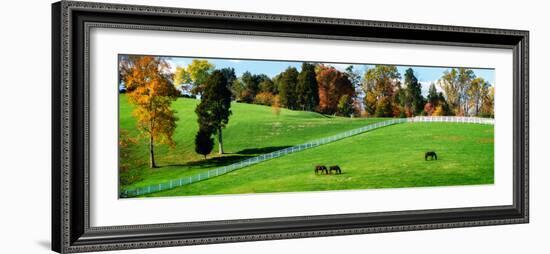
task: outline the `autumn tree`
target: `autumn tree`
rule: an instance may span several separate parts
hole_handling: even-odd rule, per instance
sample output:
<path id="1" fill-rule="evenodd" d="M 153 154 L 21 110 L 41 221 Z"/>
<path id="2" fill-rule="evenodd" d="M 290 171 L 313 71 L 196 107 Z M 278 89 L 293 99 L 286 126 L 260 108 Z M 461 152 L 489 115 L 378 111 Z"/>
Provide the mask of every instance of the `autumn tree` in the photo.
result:
<path id="1" fill-rule="evenodd" d="M 183 90 L 189 92 L 194 95 L 200 95 L 204 89 L 205 82 L 214 69 L 216 67 L 207 60 L 193 59 L 191 63 L 185 67 L 177 67 L 174 76 L 174 84 L 182 86 Z"/>
<path id="2" fill-rule="evenodd" d="M 481 108 L 484 101 L 487 97 L 489 90 L 490 84 L 482 78 L 478 77 L 477 77 L 472 80 L 469 88 L 467 92 L 470 99 L 470 105 L 474 112 L 474 115 L 478 116 L 481 112 Z"/>
<path id="3" fill-rule="evenodd" d="M 301 70 L 297 78 L 296 93 L 296 105 L 300 110 L 314 111 L 319 103 L 319 96 L 317 80 L 316 81 L 315 65 L 308 63 L 304 62 L 302 65 Z"/>
<path id="4" fill-rule="evenodd" d="M 373 68 L 369 68 L 364 75 L 363 91 L 365 94 L 364 104 L 368 114 L 383 117 L 394 116 L 394 108 L 397 101 L 397 92 L 399 91 L 400 83 L 400 75 L 396 66 L 390 65 L 377 65 Z"/>
<path id="5" fill-rule="evenodd" d="M 172 78 L 169 69 L 169 65 L 163 58 L 148 56 L 135 56 L 127 59 L 122 70 L 124 74 L 122 78 L 125 85 L 128 97 L 130 103 L 134 105 L 133 115 L 136 117 L 138 130 L 149 140 L 149 148 L 150 168 L 156 168 L 154 148 L 156 144 L 166 144 L 172 147 L 176 145 L 172 138 L 176 125 L 177 118 L 170 106 L 172 101 L 177 98 L 177 91 L 171 82 Z"/>
<path id="6" fill-rule="evenodd" d="M 449 71 L 445 71 L 438 83 L 442 90 L 444 91 L 447 101 L 456 115 L 467 115 L 469 112 L 469 106 L 470 108 L 468 91 L 472 81 L 476 77 L 471 69 L 463 68 L 453 68 Z"/>
<path id="7" fill-rule="evenodd" d="M 493 86 L 489 86 L 484 92 L 482 95 L 481 112 L 481 116 L 486 117 L 494 117 L 494 99 L 495 87 Z"/>
<path id="8" fill-rule="evenodd" d="M 272 93 L 268 92 L 261 92 L 257 94 L 256 95 L 254 99 L 254 104 L 266 105 L 268 106 L 272 105 L 274 96 Z"/>
<path id="9" fill-rule="evenodd" d="M 324 65 L 317 65 L 316 75 L 319 93 L 319 104 L 318 108 L 319 112 L 326 114 L 335 114 L 338 110 L 338 102 L 343 95 L 347 95 L 353 99 L 355 95 L 355 91 L 351 82 L 345 73 L 341 72 L 332 66 Z"/>
<path id="10" fill-rule="evenodd" d="M 275 95 L 272 100 L 272 104 L 271 105 L 273 114 L 274 114 L 278 117 L 279 117 L 281 110 L 280 102 L 280 98 L 279 95 Z"/>
<path id="11" fill-rule="evenodd" d="M 231 92 L 228 88 L 227 80 L 221 71 L 215 70 L 206 81 L 204 91 L 201 97 L 201 101 L 195 110 L 198 117 L 199 129 L 202 129 L 218 135 L 219 154 L 224 154 L 223 145 L 223 139 L 222 130 L 227 124 L 229 120 L 229 117 L 232 113 L 230 109 L 231 105 Z"/>
<path id="12" fill-rule="evenodd" d="M 205 160 L 206 159 L 208 154 L 210 154 L 213 149 L 214 143 L 214 141 L 212 137 L 212 132 L 209 130 L 203 129 L 199 129 L 199 130 L 195 136 L 195 152 L 204 156 Z"/>
<path id="13" fill-rule="evenodd" d="M 279 97 L 281 106 L 291 109 L 296 109 L 296 95 L 295 90 L 299 74 L 296 68 L 292 67 L 288 67 L 285 71 L 281 73 L 277 80 L 278 84 Z"/>

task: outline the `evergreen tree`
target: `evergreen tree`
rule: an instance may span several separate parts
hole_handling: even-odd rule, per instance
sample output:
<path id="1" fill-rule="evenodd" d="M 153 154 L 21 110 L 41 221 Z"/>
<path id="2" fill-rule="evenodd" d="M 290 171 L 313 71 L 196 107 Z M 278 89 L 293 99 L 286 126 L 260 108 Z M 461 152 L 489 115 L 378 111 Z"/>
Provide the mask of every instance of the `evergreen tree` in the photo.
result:
<path id="1" fill-rule="evenodd" d="M 296 109 L 296 98 L 295 89 L 299 72 L 293 67 L 288 67 L 284 72 L 279 75 L 281 75 L 278 80 L 279 85 L 278 90 L 279 90 L 280 102 L 281 105 L 289 109 Z"/>
<path id="2" fill-rule="evenodd" d="M 213 149 L 214 143 L 214 139 L 213 141 L 211 130 L 199 129 L 195 137 L 195 149 L 196 153 L 203 155 L 205 159 L 208 154 L 210 154 Z"/>
<path id="3" fill-rule="evenodd" d="M 436 104 L 439 99 L 439 95 L 436 88 L 434 83 L 432 83 L 429 88 L 428 94 L 427 97 L 427 101 L 433 105 Z"/>
<path id="4" fill-rule="evenodd" d="M 201 97 L 201 101 L 195 111 L 198 117 L 199 128 L 214 133 L 216 133 L 218 137 L 219 149 L 219 154 L 224 154 L 223 145 L 223 139 L 222 130 L 227 124 L 229 120 L 229 117 L 232 113 L 230 109 L 231 105 L 231 92 L 228 88 L 227 80 L 221 71 L 217 70 L 210 75 L 211 76 L 207 79 L 204 91 Z"/>
<path id="5" fill-rule="evenodd" d="M 237 79 L 234 68 L 230 67 L 227 67 L 220 70 L 226 79 L 227 80 L 228 88 L 231 89 L 231 86 L 236 79 Z"/>
<path id="6" fill-rule="evenodd" d="M 425 103 L 425 99 L 422 95 L 421 89 L 421 85 L 418 81 L 416 77 L 412 68 L 408 68 L 404 74 L 405 90 L 405 107 L 408 108 L 413 115 L 419 115 L 423 109 Z"/>
<path id="7" fill-rule="evenodd" d="M 311 111 L 314 111 L 319 103 L 319 96 L 317 80 L 316 81 L 315 65 L 308 63 L 302 63 L 302 69 L 297 79 L 296 94 L 296 105 L 299 109 Z"/>

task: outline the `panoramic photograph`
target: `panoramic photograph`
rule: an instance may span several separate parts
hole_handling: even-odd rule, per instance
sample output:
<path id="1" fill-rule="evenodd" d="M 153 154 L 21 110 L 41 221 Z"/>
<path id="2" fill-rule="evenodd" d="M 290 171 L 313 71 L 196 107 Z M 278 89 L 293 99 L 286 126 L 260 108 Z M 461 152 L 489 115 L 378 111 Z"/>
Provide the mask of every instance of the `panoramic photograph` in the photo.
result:
<path id="1" fill-rule="evenodd" d="M 155 197 L 323 191 L 482 185 L 494 184 L 494 115 L 495 69 L 471 67 L 395 65 L 382 63 L 333 63 L 327 62 L 136 55 L 119 54 L 118 59 L 119 128 L 118 145 L 118 166 L 119 198 Z"/>

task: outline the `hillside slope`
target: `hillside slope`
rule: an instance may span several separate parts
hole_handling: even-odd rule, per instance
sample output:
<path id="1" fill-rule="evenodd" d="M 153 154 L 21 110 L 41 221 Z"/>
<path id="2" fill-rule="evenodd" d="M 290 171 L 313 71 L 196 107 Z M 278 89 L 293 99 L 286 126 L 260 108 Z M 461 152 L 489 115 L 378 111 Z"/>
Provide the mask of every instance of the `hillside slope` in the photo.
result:
<path id="1" fill-rule="evenodd" d="M 148 196 L 165 196 L 278 192 L 283 191 L 301 191 L 380 188 L 490 184 L 494 182 L 494 133 L 492 125 L 440 123 L 406 123 L 383 128 L 315 148 L 282 157 L 235 171 L 222 176 L 170 190 L 151 194 Z M 344 172 L 340 175 L 315 175 L 313 169 L 316 164 L 339 165 Z M 439 157 L 437 161 L 424 161 L 424 151 L 435 150 Z"/>
<path id="2" fill-rule="evenodd" d="M 145 140 L 140 140 L 131 150 L 130 156 L 124 160 L 134 168 L 143 168 L 145 172 L 144 180 L 122 188 L 146 186 L 152 184 L 156 184 L 181 177 L 195 174 L 213 168 L 230 164 L 249 157 L 277 150 L 316 139 L 332 135 L 380 121 L 385 119 L 331 117 L 312 112 L 281 109 L 279 116 L 274 114 L 271 107 L 241 103 L 233 103 L 231 108 L 232 112 L 228 126 L 223 130 L 225 155 L 221 156 L 217 155 L 217 142 L 215 145 L 214 150 L 205 161 L 202 155 L 196 154 L 194 150 L 194 137 L 198 129 L 197 118 L 194 110 L 199 101 L 194 99 L 180 98 L 171 105 L 179 118 L 174 136 L 176 147 L 171 149 L 164 145 L 157 146 L 155 153 L 157 163 L 161 168 L 151 170 L 147 168 L 148 158 L 148 146 Z M 119 97 L 119 121 L 120 131 L 128 133 L 132 137 L 137 137 L 139 133 L 136 128 L 136 122 L 132 114 L 133 106 L 129 104 L 126 96 L 122 93 Z"/>

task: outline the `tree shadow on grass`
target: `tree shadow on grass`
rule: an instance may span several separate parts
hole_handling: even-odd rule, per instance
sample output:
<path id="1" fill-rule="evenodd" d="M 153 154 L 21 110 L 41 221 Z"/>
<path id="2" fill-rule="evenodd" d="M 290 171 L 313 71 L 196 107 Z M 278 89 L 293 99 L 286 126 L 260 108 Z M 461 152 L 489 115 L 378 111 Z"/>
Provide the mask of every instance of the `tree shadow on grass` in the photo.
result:
<path id="1" fill-rule="evenodd" d="M 291 146 L 272 146 L 274 147 L 252 148 L 248 149 L 244 149 L 235 153 L 227 153 L 223 156 L 218 156 L 200 160 L 192 161 L 186 163 L 178 164 L 173 164 L 162 166 L 163 168 L 182 167 L 186 167 L 190 169 L 199 168 L 209 168 L 220 167 L 230 165 L 234 163 L 237 163 L 243 160 L 261 155 L 262 154 L 268 153 L 283 149 L 290 147 Z"/>
<path id="2" fill-rule="evenodd" d="M 254 156 L 246 155 L 225 155 L 227 156 L 215 157 L 209 158 L 201 160 L 186 162 L 188 163 L 166 165 L 166 167 L 186 167 L 192 168 L 215 167 L 219 167 L 228 165 L 239 162 L 240 161 Z"/>
<path id="3" fill-rule="evenodd" d="M 240 150 L 241 151 L 236 152 L 236 154 L 249 155 L 259 155 L 272 152 L 279 150 L 281 150 L 292 146 L 272 146 L 272 147 L 252 148 Z"/>

